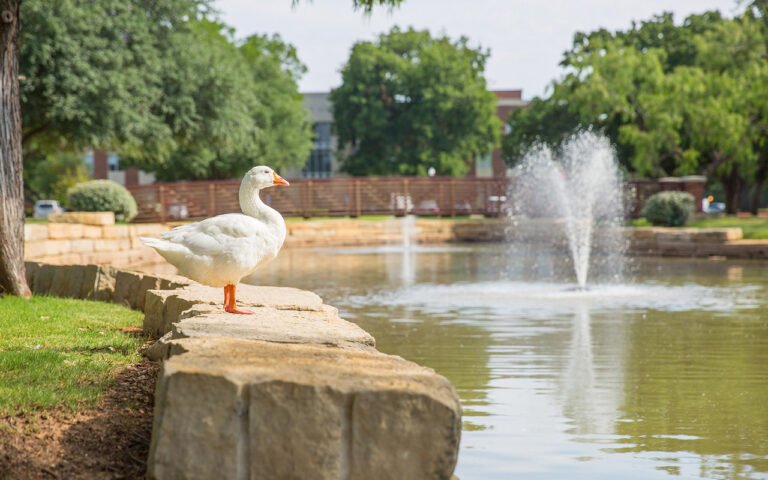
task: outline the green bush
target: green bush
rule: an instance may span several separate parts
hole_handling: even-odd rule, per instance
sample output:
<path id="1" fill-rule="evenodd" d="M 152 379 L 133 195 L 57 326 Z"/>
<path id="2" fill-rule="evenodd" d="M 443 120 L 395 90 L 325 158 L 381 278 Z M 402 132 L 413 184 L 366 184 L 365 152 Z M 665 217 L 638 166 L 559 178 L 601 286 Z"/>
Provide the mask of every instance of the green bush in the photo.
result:
<path id="1" fill-rule="evenodd" d="M 138 212 L 136 203 L 130 192 L 122 186 L 110 180 L 93 180 L 73 186 L 68 192 L 68 205 L 70 210 L 91 212 L 108 211 L 114 212 L 116 221 L 130 221 L 136 216 Z"/>
<path id="2" fill-rule="evenodd" d="M 657 193 L 653 195 L 647 200 L 643 209 L 642 214 L 653 226 L 669 226 L 673 227 L 685 225 L 691 217 L 694 211 L 694 197 L 690 193 L 677 191 L 666 191 Z"/>

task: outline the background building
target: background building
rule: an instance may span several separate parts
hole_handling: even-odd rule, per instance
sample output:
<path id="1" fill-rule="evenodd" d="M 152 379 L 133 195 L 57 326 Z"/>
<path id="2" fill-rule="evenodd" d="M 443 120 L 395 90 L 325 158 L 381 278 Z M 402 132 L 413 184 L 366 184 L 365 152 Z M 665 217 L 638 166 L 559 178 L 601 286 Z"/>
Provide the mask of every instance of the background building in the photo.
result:
<path id="1" fill-rule="evenodd" d="M 333 132 L 333 114 L 331 101 L 327 92 L 303 93 L 305 106 L 309 112 L 313 123 L 314 139 L 314 146 L 303 168 L 299 169 L 290 169 L 285 171 L 287 178 L 328 178 L 341 175 L 339 171 L 340 167 L 337 155 L 337 138 Z M 493 151 L 474 160 L 469 176 L 480 178 L 500 178 L 507 176 L 507 168 L 503 158 L 501 148 L 497 148 Z M 492 92 L 497 96 L 497 115 L 502 121 L 506 129 L 506 121 L 512 111 L 526 106 L 528 102 L 522 99 L 522 90 L 500 90 Z"/>
<path id="2" fill-rule="evenodd" d="M 148 173 L 131 166 L 122 168 L 120 164 L 120 159 L 118 155 L 102 150 L 97 149 L 86 152 L 85 162 L 88 167 L 91 174 L 94 179 L 108 179 L 125 186 L 138 185 L 144 185 L 154 183 L 156 176 L 152 173 Z"/>
<path id="3" fill-rule="evenodd" d="M 504 160 L 500 145 L 492 152 L 477 158 L 474 163 L 474 167 L 469 175 L 479 178 L 501 178 L 507 176 L 507 167 Z M 512 112 L 526 106 L 529 102 L 522 99 L 522 90 L 498 90 L 493 92 L 497 98 L 497 103 L 496 112 L 503 125 L 503 133 L 508 133 L 508 129 L 507 120 Z"/>
<path id="4" fill-rule="evenodd" d="M 303 168 L 299 169 L 287 169 L 284 175 L 290 178 L 329 178 L 338 175 L 339 167 L 336 155 L 337 145 L 337 139 L 333 132 L 333 113 L 328 92 L 303 93 L 304 104 L 310 114 L 310 118 L 313 123 L 313 147 Z"/>

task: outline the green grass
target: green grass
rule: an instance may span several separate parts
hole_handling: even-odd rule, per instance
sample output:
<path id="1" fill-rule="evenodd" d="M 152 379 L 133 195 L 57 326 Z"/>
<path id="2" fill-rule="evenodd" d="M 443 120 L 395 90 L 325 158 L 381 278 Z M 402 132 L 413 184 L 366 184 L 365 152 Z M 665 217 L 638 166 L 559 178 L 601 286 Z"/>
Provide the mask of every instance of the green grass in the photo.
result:
<path id="1" fill-rule="evenodd" d="M 69 410 L 94 406 L 105 389 L 112 384 L 115 372 L 121 367 L 140 361 L 138 350 L 145 339 L 120 331 L 125 327 L 135 327 L 141 324 L 142 314 L 114 304 L 47 297 L 34 297 L 28 300 L 8 296 L 0 298 L 0 417 L 8 414 L 32 412 L 59 406 Z"/>
<path id="2" fill-rule="evenodd" d="M 651 227 L 652 225 L 649 221 L 644 218 L 637 218 L 639 219 L 634 219 L 630 221 L 630 225 L 634 227 Z"/>
<path id="3" fill-rule="evenodd" d="M 706 218 L 691 221 L 685 226 L 693 228 L 741 228 L 745 239 L 768 239 L 768 218 L 764 217 L 726 217 Z M 647 220 L 641 218 L 630 221 L 632 227 L 648 227 L 652 226 Z"/>
<path id="4" fill-rule="evenodd" d="M 720 217 L 718 218 L 711 218 L 696 220 L 689 223 L 687 227 L 704 228 L 725 228 L 736 227 L 741 228 L 745 239 L 768 239 L 768 218 L 764 217 Z"/>

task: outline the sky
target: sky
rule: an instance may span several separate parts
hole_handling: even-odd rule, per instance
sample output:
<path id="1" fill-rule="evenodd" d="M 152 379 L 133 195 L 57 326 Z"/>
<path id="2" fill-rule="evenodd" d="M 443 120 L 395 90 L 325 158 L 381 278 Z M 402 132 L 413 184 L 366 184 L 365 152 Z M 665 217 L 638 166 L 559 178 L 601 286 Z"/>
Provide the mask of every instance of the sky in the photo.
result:
<path id="1" fill-rule="evenodd" d="M 690 14 L 717 8 L 729 17 L 737 12 L 737 0 L 408 0 L 395 11 L 379 8 L 369 17 L 352 9 L 352 0 L 303 0 L 295 7 L 290 0 L 217 0 L 215 4 L 224 22 L 234 27 L 239 39 L 254 33 L 279 33 L 284 40 L 296 46 L 300 59 L 309 69 L 298 84 L 301 92 L 328 91 L 341 83 L 340 70 L 348 58 L 352 45 L 360 40 L 372 40 L 395 25 L 429 30 L 434 34 L 445 34 L 453 38 L 468 36 L 472 45 L 490 49 L 491 56 L 486 67 L 486 77 L 490 89 L 523 89 L 524 98 L 545 94 L 547 86 L 561 74 L 559 64 L 563 52 L 569 48 L 575 32 L 595 30 L 602 27 L 614 30 L 627 28 L 633 20 L 642 20 L 664 11 L 673 11 L 678 22 Z"/>

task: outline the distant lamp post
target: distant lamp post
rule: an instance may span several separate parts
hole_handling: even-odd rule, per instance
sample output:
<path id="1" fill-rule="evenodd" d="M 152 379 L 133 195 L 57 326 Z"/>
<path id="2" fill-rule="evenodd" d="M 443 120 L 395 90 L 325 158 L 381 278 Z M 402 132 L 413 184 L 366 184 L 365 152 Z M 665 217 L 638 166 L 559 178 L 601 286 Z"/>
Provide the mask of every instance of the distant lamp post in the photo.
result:
<path id="1" fill-rule="evenodd" d="M 428 171 L 427 172 L 429 177 L 434 177 L 436 173 L 436 171 L 434 167 L 429 167 Z"/>

